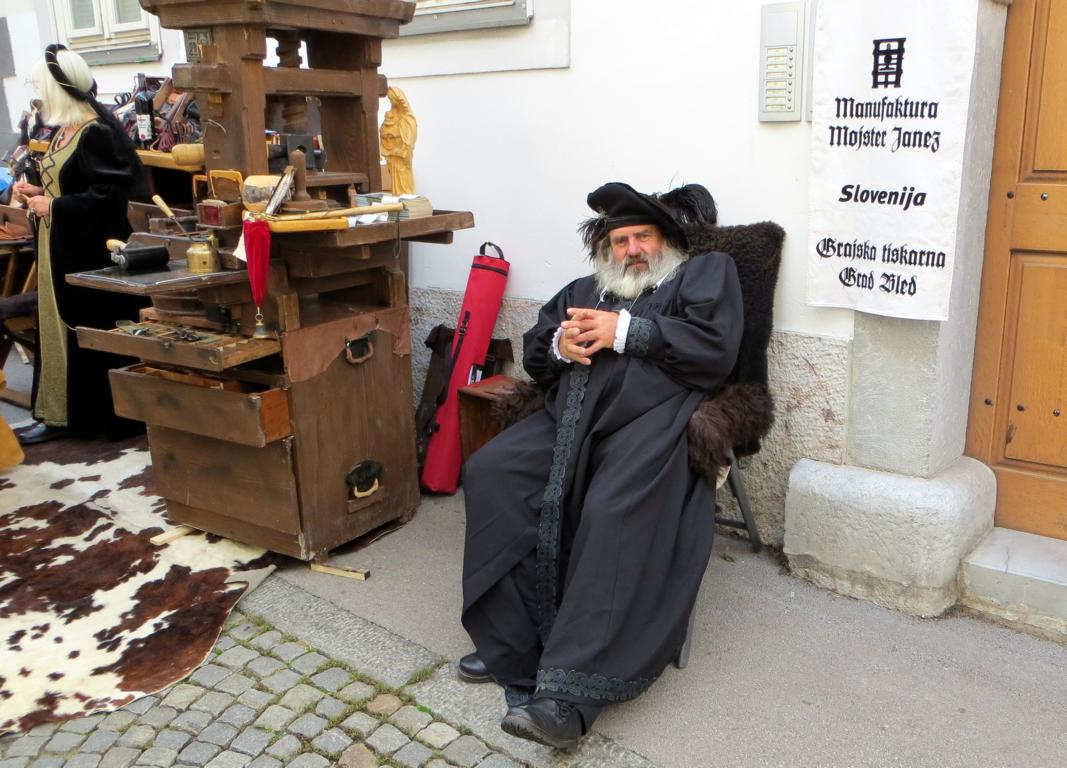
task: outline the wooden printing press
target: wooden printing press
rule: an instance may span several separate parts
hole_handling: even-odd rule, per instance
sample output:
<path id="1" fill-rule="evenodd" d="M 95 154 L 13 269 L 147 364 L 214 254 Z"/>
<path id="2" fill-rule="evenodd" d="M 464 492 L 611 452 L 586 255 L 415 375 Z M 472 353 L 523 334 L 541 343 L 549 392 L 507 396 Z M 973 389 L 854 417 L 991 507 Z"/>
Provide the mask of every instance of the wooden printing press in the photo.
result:
<path id="1" fill-rule="evenodd" d="M 329 231 L 272 233 L 268 293 L 262 311 L 270 338 L 252 338 L 255 312 L 247 273 L 224 246 L 235 244 L 240 227 L 197 224 L 219 236 L 225 269 L 207 274 L 191 273 L 182 257 L 189 239 L 153 220 L 153 232 L 134 234 L 129 244 L 163 243 L 170 257 L 164 268 L 134 274 L 117 267 L 67 276 L 71 284 L 145 296 L 152 302 L 139 319 L 109 330 L 78 328 L 79 344 L 140 359 L 140 363 L 110 372 L 117 414 L 147 423 L 155 490 L 166 498 L 169 516 L 176 522 L 307 560 L 324 560 L 329 550 L 389 521 L 410 519 L 419 503 L 411 383 L 410 338 L 403 242 L 450 243 L 453 230 L 474 226 L 470 212 L 435 211 L 429 216 Z M 196 93 L 205 123 L 205 169 L 267 174 L 266 113 L 273 100 L 282 101 L 285 132 L 306 133 L 305 95 L 318 97 L 328 173 L 307 172 L 307 190 L 320 206 L 345 204 L 354 193 L 381 190 L 377 110 L 386 80 L 377 74 L 383 37 L 395 37 L 415 5 L 397 0 L 139 0 L 145 9 L 200 43 L 200 61 L 173 67 L 174 85 Z M 354 496 L 347 477 L 364 469 L 377 477 L 372 491 Z M 268 36 L 278 41 L 279 67 L 263 67 Z M 300 69 L 300 42 L 306 43 L 310 69 Z"/>

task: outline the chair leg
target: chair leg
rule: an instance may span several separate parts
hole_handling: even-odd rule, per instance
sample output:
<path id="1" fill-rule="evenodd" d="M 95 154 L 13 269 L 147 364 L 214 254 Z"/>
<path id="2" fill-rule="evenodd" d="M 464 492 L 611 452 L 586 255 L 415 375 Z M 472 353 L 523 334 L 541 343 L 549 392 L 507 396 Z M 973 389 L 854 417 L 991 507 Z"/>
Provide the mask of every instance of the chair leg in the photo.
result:
<path id="1" fill-rule="evenodd" d="M 728 476 L 728 481 L 731 491 L 737 500 L 748 534 L 753 552 L 761 552 L 762 544 L 751 510 L 739 465 L 739 462 L 735 461 Z"/>
<path id="2" fill-rule="evenodd" d="M 688 664 L 690 654 L 696 611 L 696 606 L 695 602 L 689 618 L 688 625 L 684 642 L 674 662 L 677 669 L 685 669 Z"/>

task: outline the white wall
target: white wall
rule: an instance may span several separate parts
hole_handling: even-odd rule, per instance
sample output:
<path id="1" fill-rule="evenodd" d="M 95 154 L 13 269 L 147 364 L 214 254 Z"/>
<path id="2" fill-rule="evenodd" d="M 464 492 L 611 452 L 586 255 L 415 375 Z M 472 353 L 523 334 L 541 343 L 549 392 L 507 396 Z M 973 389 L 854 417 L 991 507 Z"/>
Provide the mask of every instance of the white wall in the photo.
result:
<path id="1" fill-rule="evenodd" d="M 458 233 L 452 246 L 418 245 L 413 252 L 413 285 L 463 291 L 472 254 L 486 238 L 502 245 L 513 265 L 508 290 L 510 296 L 545 299 L 588 269 L 574 228 L 589 213 L 586 194 L 604 181 L 623 180 L 644 191 L 664 191 L 687 181 L 705 184 L 717 200 L 722 225 L 773 219 L 785 228 L 787 237 L 776 303 L 777 328 L 846 339 L 852 335 L 852 312 L 804 306 L 810 123 L 760 124 L 757 119 L 760 3 L 756 0 L 621 2 L 617 0 L 573 0 L 570 4 L 570 67 L 561 68 L 389 79 L 406 91 L 420 124 L 414 159 L 416 186 L 439 208 L 473 210 L 477 228 Z M 434 56 L 446 61 L 441 35 L 386 42 L 381 72 L 412 71 L 421 40 L 433 41 Z M 466 55 L 494 32 L 460 33 L 456 42 Z M 529 29 L 507 32 L 518 46 Z M 538 9 L 560 0 L 538 0 Z"/>

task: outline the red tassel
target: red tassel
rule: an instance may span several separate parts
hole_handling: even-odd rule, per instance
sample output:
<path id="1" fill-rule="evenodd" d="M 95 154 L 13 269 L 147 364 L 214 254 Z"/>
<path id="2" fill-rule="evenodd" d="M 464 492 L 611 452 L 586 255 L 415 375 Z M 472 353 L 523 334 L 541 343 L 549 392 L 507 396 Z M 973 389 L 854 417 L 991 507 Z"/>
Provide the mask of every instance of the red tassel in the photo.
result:
<path id="1" fill-rule="evenodd" d="M 270 234 L 269 225 L 266 220 L 256 220 L 249 218 L 244 221 L 243 226 L 244 247 L 247 260 L 248 274 L 253 300 L 257 307 L 261 305 L 267 293 L 270 251 Z"/>

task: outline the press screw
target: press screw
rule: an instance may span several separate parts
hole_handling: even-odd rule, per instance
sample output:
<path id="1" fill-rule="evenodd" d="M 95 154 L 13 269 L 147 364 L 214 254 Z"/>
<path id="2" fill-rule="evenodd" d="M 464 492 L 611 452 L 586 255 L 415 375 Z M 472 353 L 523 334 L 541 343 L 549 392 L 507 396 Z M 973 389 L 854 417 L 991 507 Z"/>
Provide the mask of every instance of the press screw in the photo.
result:
<path id="1" fill-rule="evenodd" d="M 1008 191 L 1006 195 L 1008 199 L 1013 199 L 1015 195 L 1016 194 L 1012 191 Z"/>
<path id="2" fill-rule="evenodd" d="M 993 403 L 992 399 L 987 397 L 984 401 L 984 404 L 988 406 L 993 404 L 991 403 Z"/>
<path id="3" fill-rule="evenodd" d="M 1017 410 L 1021 412 L 1026 410 L 1024 405 L 1020 403 L 1021 404 L 1017 404 Z"/>
<path id="4" fill-rule="evenodd" d="M 1048 198 L 1048 193 L 1043 193 L 1040 195 L 1040 199 L 1044 201 L 1049 199 Z"/>

